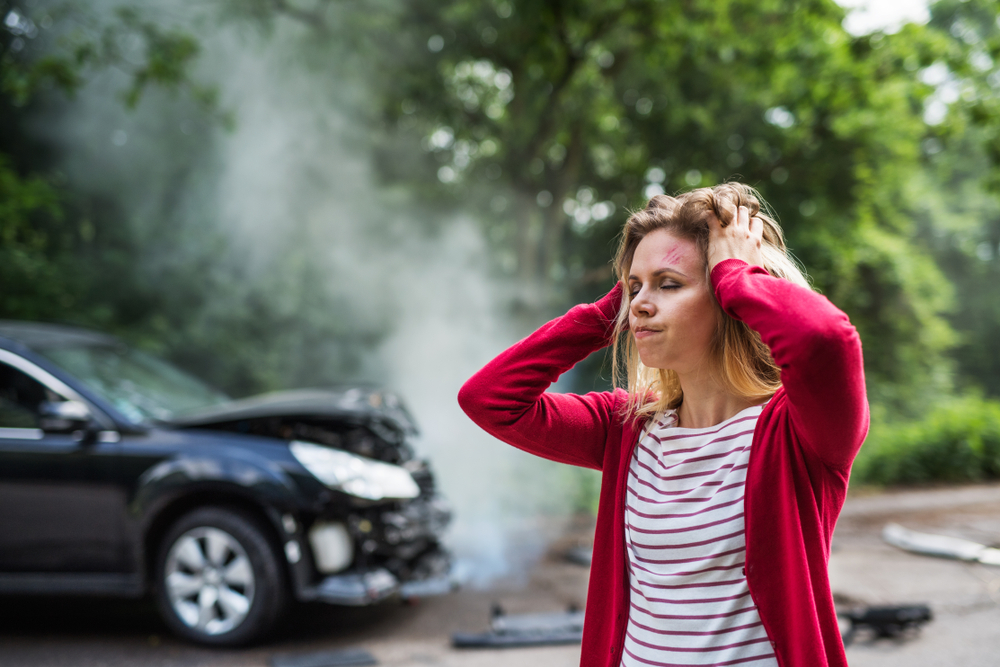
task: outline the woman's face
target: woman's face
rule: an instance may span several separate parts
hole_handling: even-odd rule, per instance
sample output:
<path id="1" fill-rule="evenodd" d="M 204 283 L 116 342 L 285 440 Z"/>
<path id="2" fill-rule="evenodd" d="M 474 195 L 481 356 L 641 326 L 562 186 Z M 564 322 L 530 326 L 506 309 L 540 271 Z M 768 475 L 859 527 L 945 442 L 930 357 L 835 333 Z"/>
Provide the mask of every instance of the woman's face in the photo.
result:
<path id="1" fill-rule="evenodd" d="M 635 250 L 627 285 L 631 296 L 629 315 L 630 330 L 634 334 L 641 362 L 649 368 L 672 369 L 682 376 L 701 369 L 712 362 L 711 351 L 712 343 L 719 321 L 719 313 L 712 294 L 704 262 L 694 241 L 677 237 L 666 229 L 660 229 L 646 235 Z"/>

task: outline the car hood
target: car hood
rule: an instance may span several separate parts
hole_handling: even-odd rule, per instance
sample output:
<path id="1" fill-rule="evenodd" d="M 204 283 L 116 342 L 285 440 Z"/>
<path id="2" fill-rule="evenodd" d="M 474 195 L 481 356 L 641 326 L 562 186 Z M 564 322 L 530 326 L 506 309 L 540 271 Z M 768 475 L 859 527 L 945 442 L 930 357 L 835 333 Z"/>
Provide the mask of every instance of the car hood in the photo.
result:
<path id="1" fill-rule="evenodd" d="M 364 423 L 374 420 L 388 421 L 404 433 L 415 434 L 417 430 L 416 425 L 398 397 L 393 394 L 379 390 L 360 387 L 353 387 L 348 389 L 307 389 L 273 392 L 231 401 L 207 408 L 186 412 L 175 416 L 168 423 L 181 427 L 198 427 L 239 420 L 266 417 L 329 417 L 354 420 Z"/>

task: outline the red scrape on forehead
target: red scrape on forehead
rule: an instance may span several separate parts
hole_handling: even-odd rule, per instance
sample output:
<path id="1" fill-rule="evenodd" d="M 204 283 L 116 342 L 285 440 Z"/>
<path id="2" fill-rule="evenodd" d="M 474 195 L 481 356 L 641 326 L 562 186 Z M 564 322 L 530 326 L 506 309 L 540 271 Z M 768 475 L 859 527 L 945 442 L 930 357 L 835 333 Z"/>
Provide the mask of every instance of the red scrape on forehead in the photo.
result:
<path id="1" fill-rule="evenodd" d="M 683 250 L 679 246 L 675 245 L 667 254 L 663 256 L 663 262 L 670 265 L 674 265 L 678 263 L 684 255 Z"/>

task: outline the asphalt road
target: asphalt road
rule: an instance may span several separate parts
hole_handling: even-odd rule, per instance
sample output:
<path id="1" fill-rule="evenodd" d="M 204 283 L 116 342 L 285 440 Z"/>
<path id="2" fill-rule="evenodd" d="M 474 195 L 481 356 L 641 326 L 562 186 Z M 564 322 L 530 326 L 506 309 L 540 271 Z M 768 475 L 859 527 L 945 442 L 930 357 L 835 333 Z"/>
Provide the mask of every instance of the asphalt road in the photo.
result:
<path id="1" fill-rule="evenodd" d="M 863 641 L 847 648 L 851 667 L 994 667 L 1000 663 L 1000 568 L 911 554 L 885 544 L 880 537 L 883 526 L 892 521 L 923 532 L 960 537 L 996 547 L 1000 541 L 1000 486 L 992 485 L 886 494 L 850 498 L 842 514 L 834 540 L 830 569 L 832 589 L 843 600 L 873 605 L 884 604 L 929 603 L 935 617 L 919 634 L 894 640 Z"/>
<path id="2" fill-rule="evenodd" d="M 167 633 L 149 602 L 54 598 L 0 598 L 0 665 L 7 667 L 191 667 L 266 666 L 274 656 L 293 655 L 344 648 L 362 648 L 371 652 L 381 665 L 469 667 L 571 666 L 579 664 L 579 646 L 497 650 L 460 650 L 449 647 L 451 632 L 486 630 L 491 605 L 498 602 L 510 613 L 554 611 L 585 603 L 587 570 L 559 557 L 567 545 L 587 537 L 587 530 L 553 536 L 554 548 L 522 579 L 496 582 L 489 591 L 468 590 L 407 606 L 391 604 L 373 608 L 349 609 L 312 605 L 299 607 L 272 641 L 262 646 L 237 651 L 204 649 L 179 642 Z M 1000 665 L 1000 569 L 905 553 L 881 542 L 880 529 L 890 520 L 918 530 L 963 537 L 985 543 L 1000 542 L 1000 489 L 999 485 L 858 496 L 849 499 L 836 533 L 830 567 L 834 592 L 845 605 L 929 603 L 936 618 L 918 633 L 891 640 L 862 636 L 847 649 L 851 667 L 981 667 Z"/>

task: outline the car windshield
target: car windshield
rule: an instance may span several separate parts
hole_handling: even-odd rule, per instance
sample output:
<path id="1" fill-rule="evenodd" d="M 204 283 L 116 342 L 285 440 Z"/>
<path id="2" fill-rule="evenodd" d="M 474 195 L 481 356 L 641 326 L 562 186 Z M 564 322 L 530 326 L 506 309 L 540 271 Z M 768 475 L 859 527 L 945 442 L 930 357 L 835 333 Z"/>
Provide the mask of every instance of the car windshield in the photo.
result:
<path id="1" fill-rule="evenodd" d="M 166 362 L 150 355 L 121 346 L 99 345 L 56 347 L 39 350 L 47 358 L 75 376 L 112 405 L 132 422 L 168 421 L 181 412 L 207 407 L 231 400 L 229 396 Z"/>

